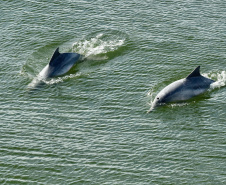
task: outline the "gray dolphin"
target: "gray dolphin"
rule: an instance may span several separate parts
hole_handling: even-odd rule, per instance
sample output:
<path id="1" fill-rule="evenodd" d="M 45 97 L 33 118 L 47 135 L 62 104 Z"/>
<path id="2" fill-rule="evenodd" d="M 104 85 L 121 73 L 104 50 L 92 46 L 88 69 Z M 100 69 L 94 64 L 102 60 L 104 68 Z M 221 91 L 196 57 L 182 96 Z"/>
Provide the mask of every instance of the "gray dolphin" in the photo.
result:
<path id="1" fill-rule="evenodd" d="M 198 66 L 192 73 L 185 78 L 183 79 L 178 80 L 170 84 L 160 91 L 155 98 L 152 104 L 152 106 L 149 112 L 153 110 L 156 107 L 162 104 L 173 102 L 176 102 L 185 101 L 193 97 L 205 92 L 210 86 L 210 84 L 214 82 L 214 81 L 205 77 L 200 74 L 200 66 Z"/>
<path id="2" fill-rule="evenodd" d="M 28 86 L 30 88 L 34 88 L 41 84 L 43 80 L 47 80 L 49 78 L 56 77 L 62 75 L 66 73 L 71 69 L 73 65 L 79 61 L 82 57 L 83 56 L 77 53 L 60 53 L 59 50 L 59 46 L 55 51 L 49 63 L 43 69 L 38 75 Z"/>

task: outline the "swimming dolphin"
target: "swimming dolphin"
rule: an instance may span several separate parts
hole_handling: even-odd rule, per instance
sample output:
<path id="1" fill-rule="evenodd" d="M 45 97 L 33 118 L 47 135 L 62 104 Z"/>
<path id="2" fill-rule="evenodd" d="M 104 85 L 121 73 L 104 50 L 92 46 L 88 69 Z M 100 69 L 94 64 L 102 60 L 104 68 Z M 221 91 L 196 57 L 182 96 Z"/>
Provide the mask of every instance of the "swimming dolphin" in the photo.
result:
<path id="1" fill-rule="evenodd" d="M 46 80 L 50 78 L 55 77 L 62 75 L 66 73 L 71 69 L 74 64 L 78 62 L 78 60 L 83 56 L 77 53 L 60 53 L 59 50 L 59 46 L 55 51 L 49 63 L 50 64 L 47 64 L 34 80 L 27 86 L 30 88 L 34 88 L 38 86 L 43 80 Z"/>
<path id="2" fill-rule="evenodd" d="M 155 98 L 152 104 L 152 106 L 149 112 L 153 110 L 156 107 L 162 104 L 173 102 L 185 101 L 193 97 L 205 92 L 210 86 L 210 84 L 214 82 L 214 81 L 205 77 L 200 74 L 200 66 L 198 66 L 192 73 L 185 78 L 183 79 L 178 80 L 170 84 L 160 91 Z"/>

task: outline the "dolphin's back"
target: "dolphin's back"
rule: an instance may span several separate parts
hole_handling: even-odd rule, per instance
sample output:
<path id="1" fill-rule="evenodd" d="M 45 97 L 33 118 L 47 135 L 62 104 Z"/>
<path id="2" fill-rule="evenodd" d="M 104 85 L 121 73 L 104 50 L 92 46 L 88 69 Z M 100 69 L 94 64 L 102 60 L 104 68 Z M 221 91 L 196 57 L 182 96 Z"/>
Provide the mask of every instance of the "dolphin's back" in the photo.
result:
<path id="1" fill-rule="evenodd" d="M 189 99 L 193 97 L 203 93 L 208 89 L 209 89 L 211 83 L 215 82 L 214 81 L 209 79 L 202 76 L 196 76 L 198 77 L 187 78 L 183 79 L 183 83 L 176 89 L 174 89 L 174 93 L 172 94 L 171 99 L 168 99 L 168 102 L 177 101 L 184 101 Z"/>
<path id="2" fill-rule="evenodd" d="M 74 53 L 64 53 L 62 54 L 61 54 L 53 61 L 49 64 L 50 68 L 54 68 L 52 70 L 51 76 L 50 77 L 63 75 L 64 74 L 68 72 L 72 67 L 79 59 L 80 58 L 80 54 Z"/>
<path id="3" fill-rule="evenodd" d="M 76 62 L 80 59 L 81 55 L 77 53 L 61 53 L 59 52 L 59 48 L 57 48 L 52 56 L 50 61 L 42 70 L 32 82 L 28 85 L 30 90 L 35 88 L 41 84 L 42 84 L 42 81 L 46 80 L 46 79 L 62 75 L 68 72 Z"/>
<path id="4" fill-rule="evenodd" d="M 46 68 L 42 73 L 43 75 L 41 76 L 44 76 L 48 78 L 56 76 L 59 76 L 64 74 L 69 71 L 74 64 L 78 61 L 81 55 L 77 53 L 61 53 L 59 52 L 59 48 L 57 48 L 54 53 L 49 63 L 46 67 Z"/>
<path id="5" fill-rule="evenodd" d="M 193 97 L 203 93 L 208 89 L 209 89 L 211 83 L 215 82 L 214 81 L 203 76 L 196 76 L 194 77 L 186 78 L 179 80 L 176 81 L 167 86 L 160 92 L 160 96 L 162 96 L 161 94 L 164 94 L 164 99 L 163 97 L 162 102 L 166 102 L 165 103 L 169 102 L 184 101 L 189 99 Z"/>
<path id="6" fill-rule="evenodd" d="M 191 88 L 195 90 L 196 89 L 201 89 L 199 88 L 206 89 L 207 89 L 211 86 L 209 85 L 215 81 L 210 79 L 209 79 L 203 76 L 198 76 L 200 77 L 195 77 L 186 79 L 187 84 L 187 88 Z"/>

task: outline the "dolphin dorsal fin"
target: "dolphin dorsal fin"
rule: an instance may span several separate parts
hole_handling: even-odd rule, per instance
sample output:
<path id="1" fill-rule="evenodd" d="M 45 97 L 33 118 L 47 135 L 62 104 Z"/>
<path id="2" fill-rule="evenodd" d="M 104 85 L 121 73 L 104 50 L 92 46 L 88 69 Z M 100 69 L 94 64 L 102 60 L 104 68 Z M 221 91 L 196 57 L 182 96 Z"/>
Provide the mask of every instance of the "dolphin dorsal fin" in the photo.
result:
<path id="1" fill-rule="evenodd" d="M 60 55 L 59 50 L 59 46 L 55 51 L 49 63 L 49 65 L 52 65 L 54 60 L 56 59 L 54 58 L 56 58 Z"/>
<path id="2" fill-rule="evenodd" d="M 201 76 L 200 71 L 200 66 L 199 66 L 195 69 L 194 70 L 194 71 L 189 74 L 186 78 L 196 77 Z"/>

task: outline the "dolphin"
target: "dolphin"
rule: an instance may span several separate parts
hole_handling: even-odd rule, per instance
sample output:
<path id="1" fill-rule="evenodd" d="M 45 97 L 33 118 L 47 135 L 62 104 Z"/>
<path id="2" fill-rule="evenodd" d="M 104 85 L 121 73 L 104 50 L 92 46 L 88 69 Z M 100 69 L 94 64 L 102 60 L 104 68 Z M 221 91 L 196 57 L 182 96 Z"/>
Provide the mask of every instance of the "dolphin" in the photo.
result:
<path id="1" fill-rule="evenodd" d="M 200 66 L 198 66 L 194 71 L 189 74 L 186 78 L 178 80 L 170 84 L 164 88 L 158 93 L 153 102 L 151 108 L 148 112 L 150 112 L 156 107 L 160 105 L 172 102 L 178 102 L 185 101 L 193 97 L 203 93 L 210 88 L 210 83 L 211 85 L 215 81 L 205 77 L 200 74 Z"/>
<path id="2" fill-rule="evenodd" d="M 50 61 L 37 76 L 28 86 L 30 88 L 34 88 L 40 85 L 43 81 L 48 79 L 54 77 L 60 76 L 66 73 L 71 69 L 73 65 L 79 61 L 82 57 L 83 56 L 77 53 L 60 53 L 59 50 L 59 46 L 55 51 Z"/>

